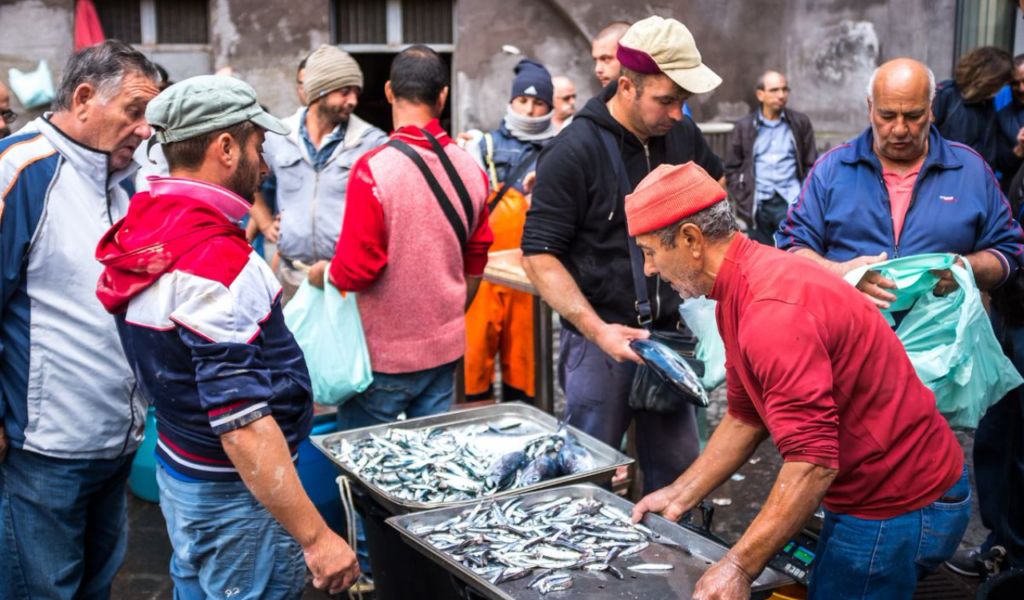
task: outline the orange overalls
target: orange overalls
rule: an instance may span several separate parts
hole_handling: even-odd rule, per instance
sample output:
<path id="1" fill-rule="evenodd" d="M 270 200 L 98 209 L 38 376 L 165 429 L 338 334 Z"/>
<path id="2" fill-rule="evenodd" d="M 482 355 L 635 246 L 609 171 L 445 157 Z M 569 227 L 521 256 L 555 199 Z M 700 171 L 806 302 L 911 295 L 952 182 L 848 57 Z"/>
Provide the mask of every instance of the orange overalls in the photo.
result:
<path id="1" fill-rule="evenodd" d="M 467 332 L 467 351 L 465 357 L 465 391 L 467 396 L 480 395 L 490 392 L 495 370 L 495 355 L 500 352 L 503 383 L 524 392 L 532 398 L 535 394 L 534 371 L 533 299 L 531 294 L 483 281 L 466 316 Z M 527 199 L 519 190 L 512 188 L 507 191 L 497 206 L 490 212 L 489 225 L 495 237 L 490 252 L 519 248 L 528 207 Z M 489 204 L 501 190 L 489 151 L 484 161 L 488 164 L 494 191 L 488 200 Z"/>

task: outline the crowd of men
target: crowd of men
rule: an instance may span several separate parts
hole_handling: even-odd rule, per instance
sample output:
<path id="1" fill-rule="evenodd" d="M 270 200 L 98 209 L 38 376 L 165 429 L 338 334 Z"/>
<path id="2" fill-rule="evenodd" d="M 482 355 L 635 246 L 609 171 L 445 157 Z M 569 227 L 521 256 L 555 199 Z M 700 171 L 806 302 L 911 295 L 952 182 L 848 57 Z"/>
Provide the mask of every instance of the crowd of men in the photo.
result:
<path id="1" fill-rule="evenodd" d="M 171 85 L 155 64 L 129 45 L 111 40 L 74 52 L 62 71 L 51 111 L 12 133 L 9 93 L 0 83 L 0 485 L 0 598 L 106 598 L 126 553 L 126 481 L 142 437 L 147 405 L 155 406 L 160 503 L 174 551 L 170 567 L 177 598 L 298 598 L 311 571 L 315 587 L 334 593 L 369 582 L 372 565 L 329 528 L 302 488 L 295 468 L 296 448 L 312 429 L 312 388 L 303 352 L 288 329 L 283 310 L 302 284 L 356 293 L 374 383 L 337 409 L 342 430 L 449 411 L 461 360 L 469 397 L 533 400 L 532 303 L 525 293 L 481 281 L 489 252 L 522 249 L 524 271 L 562 320 L 558 373 L 570 424 L 617 448 L 631 423 L 645 488 L 633 518 L 652 510 L 677 520 L 731 476 L 769 436 L 786 461 L 763 509 L 739 542 L 698 582 L 695 599 L 743 599 L 769 560 L 823 503 L 826 515 L 810 598 L 910 598 L 919 579 L 946 561 L 963 574 L 979 575 L 978 557 L 999 545 L 1011 566 L 1024 563 L 1024 523 L 1013 493 L 1024 491 L 1024 413 L 1017 390 L 993 407 L 977 429 L 974 462 L 984 524 L 992 533 L 982 547 L 958 549 L 971 509 L 966 456 L 882 312 L 894 299 L 895 283 L 870 270 L 854 287 L 840 277 L 886 259 L 934 252 L 954 254 L 992 296 L 997 329 L 1018 368 L 1023 368 L 1024 234 L 1003 190 L 1020 199 L 1024 148 L 1024 59 L 982 49 L 965 57 L 954 81 L 937 84 L 929 67 L 911 59 L 889 60 L 873 73 L 865 91 L 868 125 L 862 134 L 819 157 L 811 119 L 790 107 L 786 75 L 769 69 L 754 81 L 757 109 L 736 123 L 726 157 L 716 156 L 687 112 L 686 101 L 722 84 L 683 22 L 656 17 L 609 25 L 593 41 L 594 72 L 603 90 L 577 110 L 574 82 L 525 57 L 513 70 L 505 115 L 490 131 L 447 132 L 438 121 L 450 95 L 448 67 L 433 50 L 417 44 L 395 55 L 384 91 L 393 113 L 390 135 L 355 115 L 365 78 L 356 60 L 334 46 L 320 46 L 297 67 L 298 111 L 283 120 L 266 113 L 252 88 L 235 77 L 202 75 Z M 699 295 L 714 299 L 726 354 L 728 412 L 702 453 L 692 405 L 665 413 L 636 409 L 629 398 L 642 361 L 629 343 L 650 337 L 693 346 L 679 306 Z M 950 271 L 942 271 L 933 293 L 945 296 L 958 288 Z M 989 106 L 1001 86 L 1011 84 L 1012 101 L 1000 112 Z M 272 258 L 252 247 L 258 237 L 276 246 Z"/>

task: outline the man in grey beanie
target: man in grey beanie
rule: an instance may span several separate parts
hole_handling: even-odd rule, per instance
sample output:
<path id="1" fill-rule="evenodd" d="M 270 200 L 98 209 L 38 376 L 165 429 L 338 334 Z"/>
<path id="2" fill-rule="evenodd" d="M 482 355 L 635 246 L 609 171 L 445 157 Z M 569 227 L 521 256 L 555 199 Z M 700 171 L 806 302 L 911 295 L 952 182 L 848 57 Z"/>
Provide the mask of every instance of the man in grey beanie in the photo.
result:
<path id="1" fill-rule="evenodd" d="M 283 301 L 287 304 L 312 267 L 314 276 L 322 278 L 323 268 L 333 256 L 343 219 L 350 168 L 361 155 L 387 142 L 387 134 L 353 114 L 364 84 L 362 70 L 350 55 L 333 46 L 322 45 L 307 58 L 304 85 L 308 106 L 284 122 L 292 129 L 286 137 L 268 133 L 264 148 L 264 155 L 271 170 L 272 185 L 276 190 L 276 203 L 281 217 L 275 273 L 283 285 Z"/>

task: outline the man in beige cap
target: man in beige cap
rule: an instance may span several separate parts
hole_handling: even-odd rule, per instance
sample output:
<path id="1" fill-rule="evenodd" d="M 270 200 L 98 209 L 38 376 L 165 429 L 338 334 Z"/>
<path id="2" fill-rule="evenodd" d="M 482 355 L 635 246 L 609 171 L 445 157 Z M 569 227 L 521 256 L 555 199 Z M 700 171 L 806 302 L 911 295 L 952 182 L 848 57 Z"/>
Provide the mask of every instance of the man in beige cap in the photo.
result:
<path id="1" fill-rule="evenodd" d="M 350 55 L 333 46 L 323 45 L 306 58 L 304 86 L 308 107 L 285 121 L 292 131 L 287 136 L 267 135 L 265 154 L 272 176 L 268 183 L 275 191 L 276 206 L 281 216 L 278 244 L 278 257 L 275 271 L 284 286 L 284 302 L 287 303 L 313 266 L 312 275 L 322 280 L 324 268 L 333 256 L 343 219 L 350 168 L 359 157 L 388 141 L 385 133 L 353 114 L 364 84 L 363 75 L 358 64 Z"/>
<path id="2" fill-rule="evenodd" d="M 115 315 L 122 344 L 143 395 L 154 403 L 157 423 L 157 476 L 163 512 L 174 551 L 170 570 L 177 598 L 252 598 L 289 600 L 301 597 L 308 565 L 316 587 L 337 594 L 353 583 L 360 572 L 353 550 L 329 528 L 305 492 L 294 467 L 295 449 L 311 430 L 313 406 L 310 380 L 302 352 L 285 324 L 281 306 L 281 287 L 266 264 L 246 242 L 240 223 L 267 168 L 260 154 L 265 134 L 287 135 L 288 127 L 262 110 L 251 87 L 235 78 L 201 76 L 171 86 L 150 102 L 145 114 L 168 161 L 171 177 L 150 177 L 150 191 L 135 195 L 126 215 L 101 240 L 95 256 L 105 266 L 95 293 L 108 312 Z"/>
<path id="3" fill-rule="evenodd" d="M 694 408 L 687 406 L 667 415 L 633 410 L 627 401 L 640 358 L 629 348 L 629 341 L 650 335 L 648 330 L 677 333 L 681 345 L 693 342 L 679 319 L 680 298 L 666 284 L 643 275 L 642 264 L 632 265 L 622 198 L 657 165 L 696 162 L 716 179 L 723 177 L 722 164 L 709 148 L 696 125 L 682 114 L 683 102 L 694 93 L 710 92 L 721 80 L 703 64 L 691 34 L 681 22 L 653 16 L 633 25 L 621 40 L 616 54 L 624 67 L 621 75 L 574 116 L 574 123 L 545 146 L 538 163 L 537 181 L 522 240 L 524 267 L 545 300 L 563 316 L 558 377 L 566 394 L 570 423 L 616 448 L 631 421 L 636 420 L 639 456 L 647 492 L 670 484 L 698 455 L 698 438 Z"/>

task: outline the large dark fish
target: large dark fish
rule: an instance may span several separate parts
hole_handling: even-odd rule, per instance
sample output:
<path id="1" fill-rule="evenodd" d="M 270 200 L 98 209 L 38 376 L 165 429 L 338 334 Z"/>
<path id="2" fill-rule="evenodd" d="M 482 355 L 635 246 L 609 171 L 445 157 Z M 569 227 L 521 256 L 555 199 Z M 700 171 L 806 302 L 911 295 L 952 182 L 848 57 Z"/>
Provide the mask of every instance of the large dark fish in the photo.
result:
<path id="1" fill-rule="evenodd" d="M 706 407 L 710 404 L 705 388 L 691 366 L 678 354 L 662 343 L 650 339 L 630 341 L 630 346 L 643 360 L 646 366 L 656 373 L 660 378 L 674 387 L 687 400 L 700 407 Z"/>
<path id="2" fill-rule="evenodd" d="M 514 451 L 504 455 L 492 464 L 486 479 L 486 485 L 494 488 L 503 489 L 513 484 L 519 470 L 527 466 L 528 460 L 527 455 L 521 451 Z"/>
<path id="3" fill-rule="evenodd" d="M 562 475 L 571 475 L 595 469 L 595 461 L 590 452 L 583 447 L 570 435 L 568 435 L 556 459 L 559 471 Z"/>
<path id="4" fill-rule="evenodd" d="M 537 483 L 544 480 L 556 477 L 559 471 L 556 461 L 545 454 L 538 457 L 528 464 L 521 474 L 520 481 L 520 488 Z"/>

